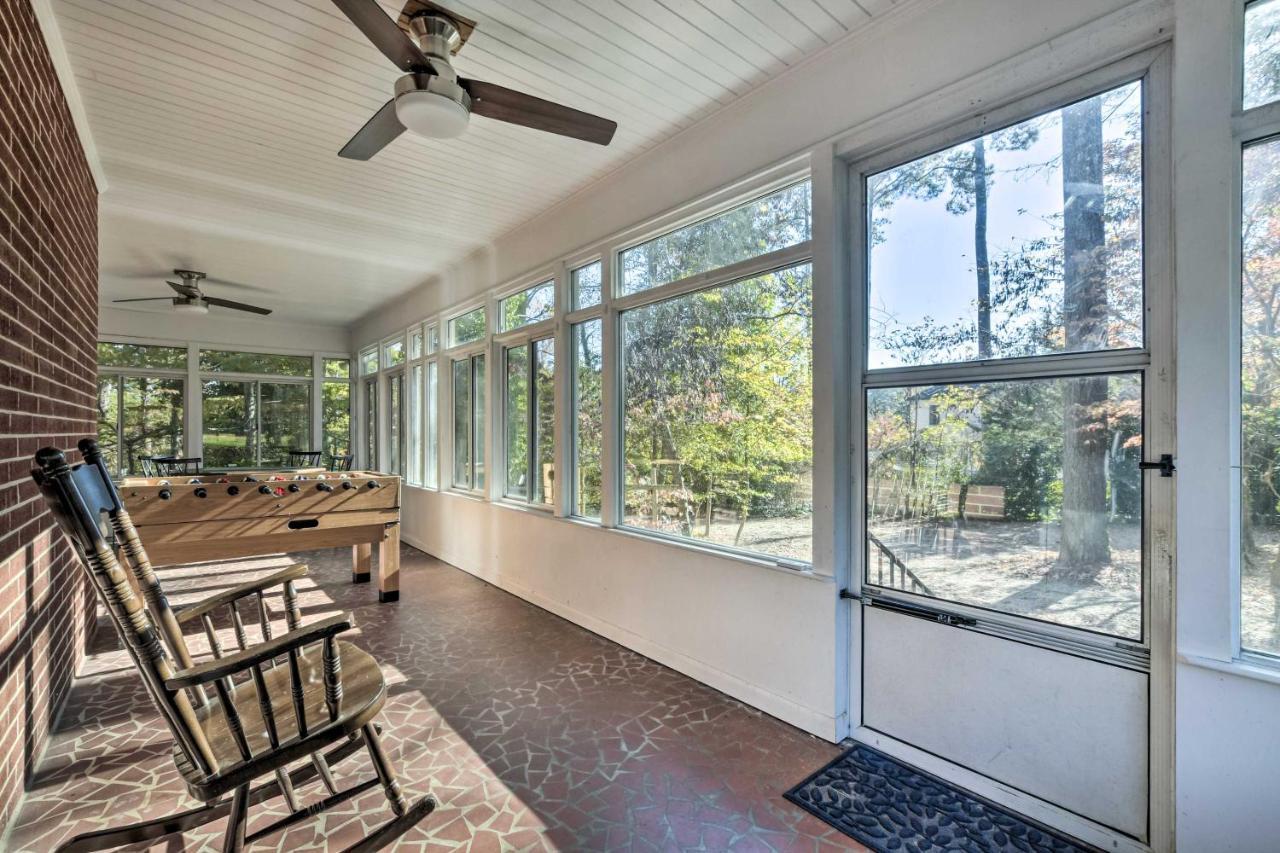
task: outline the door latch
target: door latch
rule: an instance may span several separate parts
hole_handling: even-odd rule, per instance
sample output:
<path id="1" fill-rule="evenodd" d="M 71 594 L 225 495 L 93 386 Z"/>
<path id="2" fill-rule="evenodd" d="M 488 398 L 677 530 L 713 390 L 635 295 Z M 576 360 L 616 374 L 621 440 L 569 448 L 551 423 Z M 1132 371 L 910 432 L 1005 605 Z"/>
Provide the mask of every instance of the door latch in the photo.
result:
<path id="1" fill-rule="evenodd" d="M 1162 454 L 1157 461 L 1151 462 L 1145 461 L 1141 461 L 1137 464 L 1140 470 L 1158 470 L 1161 477 L 1172 477 L 1176 469 L 1174 462 L 1174 458 L 1172 454 Z"/>

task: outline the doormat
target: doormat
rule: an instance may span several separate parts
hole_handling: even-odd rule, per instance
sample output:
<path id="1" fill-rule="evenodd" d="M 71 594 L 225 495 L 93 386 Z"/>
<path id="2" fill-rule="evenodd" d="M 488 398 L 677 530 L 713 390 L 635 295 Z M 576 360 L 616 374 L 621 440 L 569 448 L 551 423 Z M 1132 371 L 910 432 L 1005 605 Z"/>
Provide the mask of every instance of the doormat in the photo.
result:
<path id="1" fill-rule="evenodd" d="M 857 744 L 784 795 L 786 799 L 879 853 L 913 853 L 917 851 L 963 851 L 969 853 L 1015 851 L 1031 853 L 1088 853 L 1096 849 L 1078 843 L 865 745 Z"/>

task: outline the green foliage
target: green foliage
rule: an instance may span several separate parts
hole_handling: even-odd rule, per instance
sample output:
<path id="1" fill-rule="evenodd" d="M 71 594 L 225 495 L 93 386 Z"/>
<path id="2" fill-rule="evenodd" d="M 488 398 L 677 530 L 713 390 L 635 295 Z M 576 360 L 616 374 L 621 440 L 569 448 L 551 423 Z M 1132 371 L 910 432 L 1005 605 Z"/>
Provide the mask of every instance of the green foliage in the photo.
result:
<path id="1" fill-rule="evenodd" d="M 98 364 L 103 367 L 142 368 L 182 370 L 187 369 L 187 351 L 185 347 L 175 347 L 99 342 L 97 346 Z"/>
<path id="2" fill-rule="evenodd" d="M 505 298 L 500 302 L 498 307 L 500 322 L 499 331 L 507 331 L 550 318 L 554 310 L 554 281 L 547 281 Z"/>
<path id="3" fill-rule="evenodd" d="M 485 308 L 481 307 L 449 320 L 449 329 L 451 345 L 459 345 L 478 340 L 486 335 L 487 331 L 486 313 Z"/>
<path id="4" fill-rule="evenodd" d="M 201 372 L 215 372 L 286 376 L 293 377 L 308 377 L 312 375 L 312 356 L 287 355 L 209 350 L 200 350 L 200 368 Z"/>

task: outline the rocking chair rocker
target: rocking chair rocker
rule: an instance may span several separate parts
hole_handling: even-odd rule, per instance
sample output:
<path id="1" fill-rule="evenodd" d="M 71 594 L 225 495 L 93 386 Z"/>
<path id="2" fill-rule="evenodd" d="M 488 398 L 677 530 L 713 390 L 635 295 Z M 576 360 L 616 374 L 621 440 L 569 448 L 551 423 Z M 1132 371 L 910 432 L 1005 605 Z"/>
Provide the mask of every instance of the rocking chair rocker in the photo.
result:
<path id="1" fill-rule="evenodd" d="M 156 707 L 174 736 L 174 761 L 188 789 L 205 806 L 143 823 L 77 836 L 58 849 L 70 853 L 149 841 L 229 817 L 222 848 L 229 852 L 319 814 L 381 785 L 395 816 L 348 850 L 368 853 L 391 843 L 432 811 L 437 803 L 429 795 L 407 804 L 379 739 L 380 727 L 373 722 L 386 700 L 385 684 L 377 661 L 339 636 L 352 626 L 350 615 L 334 615 L 303 627 L 294 581 L 307 571 L 296 565 L 257 581 L 243 584 L 175 614 L 164 595 L 95 441 L 87 438 L 78 444 L 86 463 L 70 467 L 61 451 L 49 447 L 38 452 L 33 476 L 78 553 Z M 375 776 L 339 792 L 328 768 L 362 748 L 368 749 Z M 248 807 L 282 795 L 290 813 L 246 835 Z M 213 660 L 193 663 L 180 625 L 200 619 L 214 654 Z M 288 633 L 272 638 L 264 590 L 282 585 Z M 224 606 L 229 610 L 239 650 L 223 655 L 211 615 Z M 258 613 L 263 642 L 250 645 L 237 603 L 248 599 Z M 293 789 L 320 776 L 329 796 L 300 808 Z M 135 579 L 132 584 L 99 526 L 105 512 Z M 254 787 L 253 782 L 268 775 L 275 778 Z M 134 582 L 142 592 L 146 605 L 134 593 Z M 290 771 L 289 763 L 310 761 Z"/>

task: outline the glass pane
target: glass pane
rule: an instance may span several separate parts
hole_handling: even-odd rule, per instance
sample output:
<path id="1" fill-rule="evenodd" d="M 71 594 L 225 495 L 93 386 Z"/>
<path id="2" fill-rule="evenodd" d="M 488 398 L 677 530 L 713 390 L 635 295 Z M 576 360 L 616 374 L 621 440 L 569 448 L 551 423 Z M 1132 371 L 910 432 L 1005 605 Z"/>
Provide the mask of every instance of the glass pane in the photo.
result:
<path id="1" fill-rule="evenodd" d="M 350 378 L 350 359 L 343 359 L 325 358 L 323 361 L 324 376 L 334 378 Z"/>
<path id="2" fill-rule="evenodd" d="M 547 281 L 505 298 L 499 303 L 500 331 L 506 331 L 547 319 L 554 315 L 554 281 Z"/>
<path id="3" fill-rule="evenodd" d="M 812 295 L 811 266 L 804 265 L 627 311 L 622 315 L 625 490 L 624 524 L 800 561 L 812 559 L 812 383 L 811 360 Z"/>
<path id="4" fill-rule="evenodd" d="M 119 377 L 105 375 L 98 378 L 98 396 L 97 437 L 99 446 L 106 459 L 110 471 L 114 473 L 121 472 L 119 456 L 118 438 L 119 416 Z"/>
<path id="5" fill-rule="evenodd" d="M 345 455 L 351 452 L 351 412 L 350 407 L 351 385 L 346 382 L 325 382 L 322 387 L 323 450 L 328 457 Z"/>
<path id="6" fill-rule="evenodd" d="M 255 443 L 257 422 L 255 382 L 207 380 L 202 383 L 202 457 L 204 467 L 251 466 L 255 464 Z"/>
<path id="7" fill-rule="evenodd" d="M 408 455 L 406 476 L 409 483 L 419 485 L 422 481 L 423 440 L 422 423 L 423 365 L 419 364 L 412 367 L 411 377 L 407 390 L 407 437 Z"/>
<path id="8" fill-rule="evenodd" d="M 554 387 L 555 360 L 553 339 L 548 338 L 533 342 L 535 364 L 533 393 L 534 397 L 535 467 L 535 492 L 531 500 L 548 505 L 553 504 L 555 493 L 555 475 L 554 428 L 555 420 Z"/>
<path id="9" fill-rule="evenodd" d="M 602 494 L 603 407 L 602 384 L 603 351 L 602 346 L 602 320 L 596 319 L 573 326 L 572 332 L 573 352 L 574 413 L 574 514 L 598 520 L 601 516 Z"/>
<path id="10" fill-rule="evenodd" d="M 176 347 L 101 342 L 97 344 L 98 365 L 105 366 L 131 368 L 152 368 L 185 370 L 187 366 L 187 350 L 183 347 Z"/>
<path id="11" fill-rule="evenodd" d="M 143 474 L 139 458 L 145 456 L 183 456 L 184 380 L 175 378 L 166 379 L 134 377 L 122 378 L 123 460 L 126 474 Z"/>
<path id="12" fill-rule="evenodd" d="M 879 368 L 1142 346 L 1143 270 L 1142 215 L 1142 84 L 1133 83 L 867 178 L 868 367 Z"/>
<path id="13" fill-rule="evenodd" d="M 1280 655 L 1280 476 L 1280 339 L 1280 265 L 1280 140 L 1270 139 L 1244 149 L 1242 229 L 1241 428 L 1242 489 L 1241 644 L 1244 649 Z"/>
<path id="14" fill-rule="evenodd" d="M 474 369 L 473 387 L 474 412 L 473 413 L 475 442 L 473 452 L 475 462 L 474 467 L 474 484 L 476 489 L 483 489 L 486 483 L 485 472 L 486 450 L 486 364 L 484 355 L 478 355 L 472 358 Z"/>
<path id="15" fill-rule="evenodd" d="M 478 340 L 484 337 L 487 333 L 485 308 L 481 307 L 463 315 L 449 320 L 449 333 L 451 344 L 455 346 Z"/>
<path id="16" fill-rule="evenodd" d="M 363 414 L 365 429 L 365 466 L 371 470 L 378 470 L 379 466 L 378 449 L 377 384 L 376 380 L 365 381 L 364 392 L 364 410 Z"/>
<path id="17" fill-rule="evenodd" d="M 384 345 L 383 349 L 384 359 L 384 366 L 391 367 L 403 364 L 405 360 L 405 345 L 403 339 L 398 339 Z"/>
<path id="18" fill-rule="evenodd" d="M 453 439 L 453 486 L 461 488 L 472 488 L 471 468 L 471 453 L 473 444 L 471 432 L 472 402 L 471 364 L 469 359 L 453 361 L 452 367 Z"/>
<path id="19" fill-rule="evenodd" d="M 410 334 L 409 359 L 417 359 L 421 357 L 423 353 L 423 335 L 420 327 L 415 327 Z"/>
<path id="20" fill-rule="evenodd" d="M 597 261 L 571 271 L 571 282 L 573 297 L 573 305 L 575 309 L 583 308 L 599 304 L 602 299 L 602 262 Z"/>
<path id="21" fill-rule="evenodd" d="M 506 349 L 505 406 L 505 440 L 507 472 L 505 495 L 512 497 L 527 498 L 529 494 L 528 486 L 529 458 L 529 375 L 530 369 L 528 344 Z"/>
<path id="22" fill-rule="evenodd" d="M 260 463 L 267 466 L 287 464 L 289 450 L 311 450 L 311 407 L 310 400 L 311 386 L 307 384 L 262 382 L 260 386 Z"/>
<path id="23" fill-rule="evenodd" d="M 438 434 L 438 364 L 433 361 L 426 364 L 426 436 L 424 484 L 430 488 L 438 488 L 439 483 Z"/>
<path id="24" fill-rule="evenodd" d="M 1139 640 L 1142 632 L 1141 568 L 1142 484 L 1138 463 L 1142 457 L 1142 390 L 1140 373 L 868 390 L 867 395 L 867 583 Z"/>
<path id="25" fill-rule="evenodd" d="M 804 242 L 811 237 L 811 186 L 808 180 L 710 218 L 620 252 L 621 294 L 631 294 Z"/>
<path id="26" fill-rule="evenodd" d="M 370 348 L 360 353 L 360 369 L 362 375 L 368 375 L 377 372 L 379 368 L 378 353 L 376 348 Z"/>
<path id="27" fill-rule="evenodd" d="M 1258 0 L 1247 5 L 1245 12 L 1244 53 L 1244 79 L 1243 106 L 1247 109 L 1272 102 L 1280 98 L 1280 3 L 1275 0 Z"/>
<path id="28" fill-rule="evenodd" d="M 389 464 L 389 472 L 403 476 L 404 472 L 405 415 L 404 396 L 404 373 L 395 373 L 388 378 Z"/>
<path id="29" fill-rule="evenodd" d="M 311 356 L 305 356 L 206 350 L 200 350 L 200 370 L 206 372 L 223 372 L 304 377 L 311 377 L 313 368 Z"/>
<path id="30" fill-rule="evenodd" d="M 426 350 L 427 354 L 433 354 L 437 352 L 439 348 L 439 331 L 437 326 L 432 325 L 428 327 L 426 335 Z"/>

